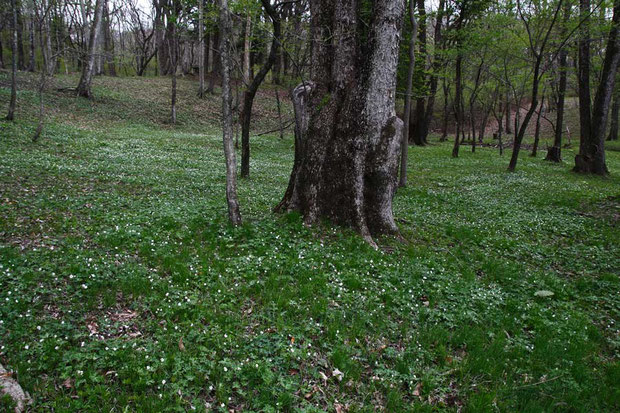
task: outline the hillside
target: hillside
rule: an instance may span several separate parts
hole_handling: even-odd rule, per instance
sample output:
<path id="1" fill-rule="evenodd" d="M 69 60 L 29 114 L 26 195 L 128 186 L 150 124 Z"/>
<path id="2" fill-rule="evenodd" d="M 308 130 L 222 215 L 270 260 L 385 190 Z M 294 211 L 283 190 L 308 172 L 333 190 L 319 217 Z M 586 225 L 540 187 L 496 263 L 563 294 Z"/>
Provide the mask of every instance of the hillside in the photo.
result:
<path id="1" fill-rule="evenodd" d="M 194 79 L 179 79 L 179 125 L 167 124 L 169 78 L 95 78 L 94 101 L 77 98 L 64 88 L 75 86 L 76 76 L 59 76 L 44 94 L 49 120 L 39 143 L 31 143 L 37 112 L 36 77 L 20 72 L 17 121 L 0 123 L 0 361 L 33 397 L 32 411 L 306 411 L 366 412 L 377 411 L 567 411 L 613 411 L 620 406 L 620 277 L 620 153 L 617 145 L 607 152 L 610 178 L 578 175 L 570 172 L 577 142 L 564 151 L 564 163 L 555 165 L 523 153 L 516 173 L 506 173 L 508 158 L 492 147 L 478 148 L 474 155 L 464 146 L 458 159 L 450 158 L 451 142 L 410 148 L 409 186 L 397 192 L 393 210 L 405 240 L 383 239 L 377 252 L 351 231 L 328 224 L 306 228 L 297 214 L 274 215 L 270 210 L 284 194 L 293 162 L 293 139 L 289 129 L 282 140 L 277 132 L 252 137 L 251 179 L 238 182 L 244 225 L 235 229 L 227 224 L 219 96 L 197 99 Z M 258 134 L 279 128 L 272 86 L 258 95 L 253 133 Z M 0 102 L 8 102 L 8 72 L 0 72 Z M 284 98 L 284 121 L 292 116 L 289 102 Z"/>

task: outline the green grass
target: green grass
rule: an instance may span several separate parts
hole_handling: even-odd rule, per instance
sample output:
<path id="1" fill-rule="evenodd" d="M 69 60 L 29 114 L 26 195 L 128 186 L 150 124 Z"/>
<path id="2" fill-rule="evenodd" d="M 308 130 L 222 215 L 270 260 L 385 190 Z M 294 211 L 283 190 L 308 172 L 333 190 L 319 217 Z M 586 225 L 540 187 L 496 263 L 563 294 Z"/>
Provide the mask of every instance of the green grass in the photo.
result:
<path id="1" fill-rule="evenodd" d="M 461 147 L 461 158 L 451 159 L 451 143 L 410 149 L 409 187 L 399 190 L 394 202 L 395 214 L 407 243 L 381 239 L 382 249 L 376 252 L 350 231 L 328 225 L 307 229 L 296 214 L 274 215 L 270 211 L 284 193 L 292 164 L 293 142 L 270 135 L 252 138 L 252 177 L 239 183 L 244 225 L 236 229 L 227 224 L 224 196 L 224 161 L 218 129 L 219 99 L 197 100 L 191 80 L 180 81 L 180 126 L 165 125 L 168 79 L 96 78 L 95 103 L 75 98 L 68 93 L 48 91 L 50 121 L 39 144 L 29 142 L 35 127 L 36 95 L 32 90 L 20 91 L 17 123 L 0 122 L 0 361 L 34 398 L 33 411 L 256 411 L 474 411 L 612 411 L 620 408 L 620 277 L 620 151 L 608 151 L 609 179 L 572 174 L 570 162 L 554 165 L 522 154 L 517 173 L 506 173 L 508 156 L 500 157 L 495 149 Z M 275 100 L 265 93 L 260 95 L 256 131 L 274 129 Z M 54 86 L 70 86 L 75 77 L 61 77 Z M 555 293 L 548 298 L 534 295 L 541 289 Z M 8 89 L 0 88 L 0 100 L 7 102 Z M 571 161 L 575 150 L 566 148 L 564 158 Z"/>

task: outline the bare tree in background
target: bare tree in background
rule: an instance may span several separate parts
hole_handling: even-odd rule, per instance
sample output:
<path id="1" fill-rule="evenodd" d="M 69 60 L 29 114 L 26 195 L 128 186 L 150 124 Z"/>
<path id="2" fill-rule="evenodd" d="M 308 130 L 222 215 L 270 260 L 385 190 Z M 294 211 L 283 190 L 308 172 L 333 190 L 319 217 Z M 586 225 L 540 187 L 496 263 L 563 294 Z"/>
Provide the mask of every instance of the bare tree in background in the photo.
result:
<path id="1" fill-rule="evenodd" d="M 205 50 L 204 45 L 204 0 L 198 0 L 199 12 L 198 26 L 199 30 L 198 62 L 199 68 L 199 85 L 198 96 L 203 99 L 205 92 L 205 61 L 204 54 Z"/>
<path id="2" fill-rule="evenodd" d="M 12 66 L 11 89 L 11 93 L 8 112 L 6 119 L 13 122 L 16 108 L 17 96 L 17 61 L 18 37 L 17 33 L 18 29 L 17 0 L 11 0 L 12 28 Z"/>
<path id="3" fill-rule="evenodd" d="M 407 172 L 408 150 L 409 133 L 411 116 L 412 86 L 414 70 L 415 70 L 415 46 L 418 29 L 418 24 L 414 14 L 415 6 L 414 0 L 409 0 L 409 17 L 412 28 L 411 38 L 409 45 L 409 62 L 405 100 L 404 115 L 404 124 L 402 141 L 401 146 L 401 156 L 400 173 L 399 186 L 402 187 L 406 186 L 407 182 Z"/>
<path id="4" fill-rule="evenodd" d="M 272 21 L 273 29 L 273 36 L 269 55 L 266 61 L 243 93 L 243 109 L 241 114 L 242 126 L 242 148 L 241 177 L 248 178 L 250 171 L 250 144 L 249 140 L 251 115 L 254 99 L 258 89 L 264 80 L 267 74 L 272 68 L 277 59 L 281 35 L 281 30 L 280 17 L 274 7 L 270 4 L 270 0 L 261 0 L 263 7 Z"/>

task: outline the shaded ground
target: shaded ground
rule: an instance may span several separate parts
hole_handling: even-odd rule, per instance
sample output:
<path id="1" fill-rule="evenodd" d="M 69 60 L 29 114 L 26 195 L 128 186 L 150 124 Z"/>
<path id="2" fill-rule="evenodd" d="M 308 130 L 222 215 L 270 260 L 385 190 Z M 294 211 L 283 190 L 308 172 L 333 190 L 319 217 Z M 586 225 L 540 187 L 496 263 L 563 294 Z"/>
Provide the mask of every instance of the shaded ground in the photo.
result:
<path id="1" fill-rule="evenodd" d="M 297 215 L 274 216 L 270 211 L 284 192 L 292 163 L 293 138 L 268 135 L 253 139 L 252 178 L 239 184 L 244 226 L 235 229 L 227 225 L 224 197 L 224 165 L 217 119 L 220 99 L 197 100 L 193 82 L 180 81 L 180 126 L 164 125 L 167 110 L 166 79 L 96 78 L 95 103 L 50 90 L 51 119 L 40 144 L 30 143 L 37 103 L 33 91 L 20 92 L 19 122 L 0 122 L 0 359 L 34 398 L 34 411 L 352 411 L 612 411 L 620 407 L 620 327 L 620 249 L 618 223 L 620 184 L 620 152 L 608 151 L 610 179 L 571 174 L 571 163 L 556 165 L 522 155 L 517 173 L 506 173 L 508 158 L 486 147 L 452 160 L 450 143 L 410 149 L 409 187 L 398 190 L 394 212 L 408 244 L 383 239 L 384 251 L 373 251 L 351 232 L 329 226 L 306 229 Z M 256 132 L 274 128 L 275 98 L 262 94 Z M 56 86 L 71 85 L 75 79 L 62 77 Z M 0 100 L 8 101 L 8 89 L 1 88 Z M 569 148 L 564 159 L 575 156 Z"/>

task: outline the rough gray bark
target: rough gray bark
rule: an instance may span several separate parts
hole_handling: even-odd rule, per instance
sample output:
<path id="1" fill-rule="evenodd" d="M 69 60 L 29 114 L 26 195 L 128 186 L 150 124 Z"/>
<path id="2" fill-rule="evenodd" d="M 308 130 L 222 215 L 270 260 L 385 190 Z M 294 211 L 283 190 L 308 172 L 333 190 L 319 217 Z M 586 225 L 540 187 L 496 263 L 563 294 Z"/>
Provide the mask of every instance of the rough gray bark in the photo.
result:
<path id="1" fill-rule="evenodd" d="M 237 225 L 241 224 L 241 217 L 237 193 L 236 162 L 233 139 L 233 126 L 231 80 L 230 72 L 232 65 L 231 47 L 232 37 L 232 26 L 230 14 L 228 7 L 228 0 L 220 0 L 220 53 L 222 73 L 222 113 L 223 141 L 226 164 L 226 193 L 229 219 L 233 225 Z"/>
<path id="2" fill-rule="evenodd" d="M 32 401 L 30 397 L 22 388 L 17 381 L 13 379 L 7 370 L 0 364 L 0 395 L 3 396 L 7 395 L 13 399 L 16 405 L 14 411 L 16 413 L 20 413 L 26 410 L 27 407 Z"/>
<path id="3" fill-rule="evenodd" d="M 404 122 L 403 135 L 401 145 L 401 156 L 400 171 L 399 186 L 402 187 L 406 186 L 407 182 L 407 171 L 409 131 L 410 130 L 412 90 L 413 76 L 415 68 L 415 46 L 418 29 L 418 25 L 415 16 L 415 0 L 409 0 L 409 17 L 412 28 L 412 32 L 409 47 L 409 62 L 405 100 L 404 115 Z"/>
<path id="4" fill-rule="evenodd" d="M 312 53 L 311 62 L 311 82 L 305 82 L 294 90 L 293 95 L 296 112 L 296 158 L 288 188 L 283 199 L 277 207 L 278 211 L 300 211 L 306 224 L 314 224 L 324 217 L 340 224 L 352 226 L 371 244 L 375 245 L 372 237 L 381 234 L 398 234 L 392 213 L 392 200 L 396 187 L 403 128 L 402 122 L 395 114 L 395 94 L 400 32 L 405 6 L 404 0 L 375 0 L 367 39 L 357 29 L 360 2 L 353 0 L 310 0 Z"/>
<path id="5" fill-rule="evenodd" d="M 8 113 L 6 119 L 13 122 L 16 108 L 17 96 L 17 66 L 18 64 L 17 60 L 18 38 L 17 32 L 18 30 L 17 7 L 17 0 L 11 0 L 12 16 L 12 65 L 11 92 Z"/>
<path id="6" fill-rule="evenodd" d="M 92 93 L 91 89 L 92 79 L 94 75 L 97 41 L 98 35 L 100 31 L 100 26 L 102 17 L 103 5 L 106 0 L 96 0 L 95 11 L 90 34 L 88 50 L 86 61 L 83 65 L 81 77 L 76 90 L 77 95 L 83 97 L 92 98 Z"/>

